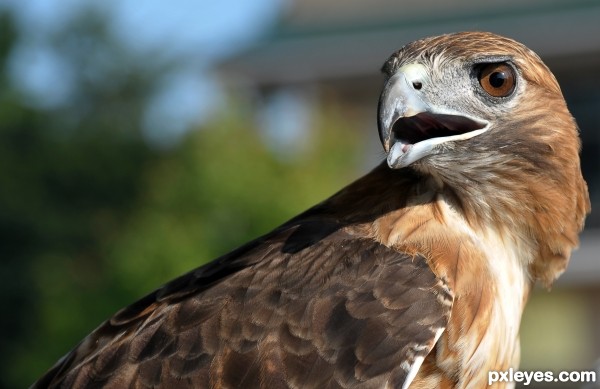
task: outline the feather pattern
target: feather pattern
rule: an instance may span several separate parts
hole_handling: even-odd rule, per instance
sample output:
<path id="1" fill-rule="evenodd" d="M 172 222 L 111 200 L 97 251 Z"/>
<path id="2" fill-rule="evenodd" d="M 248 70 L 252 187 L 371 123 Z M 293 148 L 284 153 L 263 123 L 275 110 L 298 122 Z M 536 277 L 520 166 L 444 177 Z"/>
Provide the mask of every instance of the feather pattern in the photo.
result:
<path id="1" fill-rule="evenodd" d="M 489 123 L 479 135 L 457 141 L 441 142 L 426 155 L 403 169 L 391 169 L 383 164 L 336 194 L 269 233 L 169 283 L 121 311 L 101 325 L 33 385 L 37 388 L 95 387 L 302 388 L 478 388 L 486 385 L 487 372 L 519 366 L 519 320 L 534 282 L 550 285 L 564 270 L 590 207 L 586 184 L 580 172 L 578 130 L 552 73 L 531 50 L 513 40 L 488 33 L 469 32 L 445 35 L 413 42 L 392 55 L 383 68 L 389 79 L 405 65 L 419 66 L 418 100 Z M 479 61 L 506 61 L 517 70 L 514 94 L 502 100 L 486 98 L 478 89 L 473 67 Z"/>
<path id="2" fill-rule="evenodd" d="M 415 360 L 424 357 L 433 347 L 436 333 L 447 325 L 453 294 L 428 268 L 425 258 L 398 252 L 369 239 L 354 235 L 348 227 L 331 221 L 329 233 L 326 237 L 311 219 L 317 216 L 309 213 L 306 220 L 295 220 L 253 243 L 168 284 L 147 297 L 119 312 L 95 331 L 38 383 L 37 387 L 88 387 L 96 385 L 104 387 L 199 387 L 232 388 L 380 387 L 390 380 L 403 382 Z"/>

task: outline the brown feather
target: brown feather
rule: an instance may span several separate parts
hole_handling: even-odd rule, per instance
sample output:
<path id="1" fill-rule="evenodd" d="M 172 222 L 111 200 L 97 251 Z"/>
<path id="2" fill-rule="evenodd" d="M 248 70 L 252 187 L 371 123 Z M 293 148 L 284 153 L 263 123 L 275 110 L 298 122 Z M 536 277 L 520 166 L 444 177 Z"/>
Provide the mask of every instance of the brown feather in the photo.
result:
<path id="1" fill-rule="evenodd" d="M 43 377 L 33 387 L 84 387 L 341 388 L 402 387 L 410 374 L 417 372 L 410 388 L 457 388 L 485 386 L 487 371 L 517 367 L 519 355 L 518 328 L 522 311 L 534 281 L 550 284 L 565 268 L 589 207 L 587 188 L 580 171 L 578 132 L 553 75 L 532 51 L 512 40 L 487 33 L 460 33 L 419 40 L 396 52 L 383 67 L 390 76 L 402 64 L 418 62 L 437 69 L 453 63 L 463 66 L 486 56 L 507 56 L 515 65 L 524 83 L 509 110 L 495 118 L 491 130 L 468 140 L 447 145 L 443 153 L 425 158 L 403 169 L 393 170 L 383 164 L 325 201 L 268 234 L 212 262 L 181 277 L 121 311 L 100 326 Z"/>
<path id="2" fill-rule="evenodd" d="M 259 241 L 264 242 L 237 258 L 223 258 L 219 261 L 242 261 L 250 264 L 205 289 L 206 277 L 213 275 L 210 265 L 190 273 L 168 285 L 118 314 L 99 328 L 61 364 L 56 367 L 37 383 L 37 387 L 104 385 L 112 382 L 143 387 L 169 386 L 176 379 L 180 387 L 202 382 L 199 387 L 370 387 L 381 385 L 393 374 L 404 376 L 401 361 L 425 354 L 432 348 L 435 329 L 446 326 L 452 298 L 447 289 L 428 268 L 423 257 L 411 257 L 354 234 L 350 226 L 337 223 L 337 231 L 298 251 L 286 254 L 284 248 L 294 247 L 295 238 L 319 213 L 310 211 L 305 217 L 310 221 L 295 220 Z M 163 293 L 170 288 L 173 299 Z"/>

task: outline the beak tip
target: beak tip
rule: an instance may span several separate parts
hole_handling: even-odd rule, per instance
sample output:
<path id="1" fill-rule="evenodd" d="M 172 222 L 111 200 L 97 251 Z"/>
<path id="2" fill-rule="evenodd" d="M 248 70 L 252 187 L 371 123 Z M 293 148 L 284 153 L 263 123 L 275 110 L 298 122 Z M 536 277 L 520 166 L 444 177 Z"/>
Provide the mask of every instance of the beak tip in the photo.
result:
<path id="1" fill-rule="evenodd" d="M 391 147 L 390 131 L 384 130 L 380 126 L 379 130 L 380 140 L 381 143 L 385 152 L 388 153 Z"/>
<path id="2" fill-rule="evenodd" d="M 391 128 L 385 124 L 380 111 L 378 117 L 378 130 L 380 141 L 382 145 L 385 152 L 389 153 L 391 146 L 391 133 L 392 135 Z"/>
<path id="3" fill-rule="evenodd" d="M 387 153 L 389 153 L 390 149 L 390 142 L 389 138 L 385 140 L 384 140 L 382 144 L 383 144 L 384 151 Z"/>

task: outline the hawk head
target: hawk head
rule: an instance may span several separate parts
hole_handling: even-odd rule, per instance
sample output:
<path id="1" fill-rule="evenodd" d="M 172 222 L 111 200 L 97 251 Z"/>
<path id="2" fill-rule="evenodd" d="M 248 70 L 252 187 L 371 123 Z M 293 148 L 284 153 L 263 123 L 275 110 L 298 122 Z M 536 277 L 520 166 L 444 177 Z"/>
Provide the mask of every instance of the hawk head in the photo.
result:
<path id="1" fill-rule="evenodd" d="M 545 244 L 530 250 L 543 252 L 540 259 L 530 266 L 534 277 L 548 284 L 565 268 L 571 249 L 577 245 L 577 236 L 589 207 L 587 188 L 581 175 L 579 157 L 580 144 L 577 125 L 569 112 L 555 77 L 534 52 L 516 41 L 490 33 L 476 32 L 464 32 L 423 39 L 409 44 L 393 54 L 383 65 L 386 82 L 379 101 L 378 120 L 380 138 L 387 155 L 387 163 L 393 170 L 408 167 L 435 178 L 442 190 L 453 191 L 456 203 L 470 223 L 515 228 L 522 237 L 533 236 Z"/>
<path id="2" fill-rule="evenodd" d="M 495 153 L 499 150 L 498 135 L 508 141 L 507 131 L 513 132 L 511 145 L 525 139 L 519 135 L 521 128 L 530 128 L 532 123 L 523 121 L 531 118 L 531 108 L 540 108 L 536 119 L 547 120 L 558 114 L 568 113 L 556 79 L 536 54 L 518 42 L 489 33 L 458 33 L 419 40 L 404 47 L 392 55 L 382 67 L 387 77 L 386 84 L 380 98 L 378 121 L 381 140 L 388 155 L 388 163 L 391 168 L 400 168 L 413 164 L 422 165 L 429 164 L 447 167 L 447 162 L 461 162 L 475 158 L 485 157 L 485 153 Z M 567 115 L 567 126 L 571 130 L 575 127 L 571 117 Z M 527 142 L 538 141 L 532 136 L 527 136 Z M 536 104 L 535 98 L 544 100 L 543 105 Z M 513 149 L 505 151 L 511 154 L 522 151 Z"/>

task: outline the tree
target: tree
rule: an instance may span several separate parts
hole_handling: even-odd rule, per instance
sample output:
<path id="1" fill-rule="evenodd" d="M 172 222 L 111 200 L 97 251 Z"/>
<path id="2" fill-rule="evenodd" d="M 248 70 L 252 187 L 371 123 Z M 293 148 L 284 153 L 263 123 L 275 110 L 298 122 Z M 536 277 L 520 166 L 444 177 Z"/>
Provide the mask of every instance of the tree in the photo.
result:
<path id="1" fill-rule="evenodd" d="M 75 92 L 70 101 L 54 108 L 33 105 L 14 87 L 0 89 L 0 293 L 7 320 L 0 321 L 2 334 L 0 358 L 0 387 L 26 387 L 104 319 L 171 278 L 196 267 L 269 230 L 336 191 L 356 176 L 358 139 L 355 125 L 333 108 L 316 112 L 309 134 L 311 146 L 286 159 L 269 147 L 255 125 L 256 117 L 246 102 L 231 100 L 208 124 L 189 132 L 179 145 L 160 151 L 149 146 L 140 130 L 145 102 L 160 78 L 177 69 L 123 53 L 118 42 L 111 40 L 98 16 L 85 14 L 53 38 L 53 46 L 74 70 Z M 20 41 L 19 31 L 12 27 L 11 16 L 3 15 L 0 48 L 1 82 L 11 86 L 6 64 Z M 93 56 L 108 57 L 112 61 L 88 61 Z"/>
<path id="2" fill-rule="evenodd" d="M 143 77 L 111 77 L 111 88 L 106 88 L 107 80 L 86 81 L 86 72 L 94 69 L 77 62 L 85 57 L 82 46 L 64 39 L 56 48 L 77 72 L 73 75 L 77 81 L 76 96 L 63 106 L 51 108 L 36 106 L 18 89 L 9 75 L 9 64 L 14 54 L 23 43 L 21 33 L 15 26 L 9 13 L 1 16 L 2 35 L 0 60 L 2 88 L 0 93 L 0 256 L 1 293 L 5 312 L 0 327 L 4 335 L 0 341 L 3 361 L 0 387 L 23 387 L 34 379 L 34 373 L 48 367 L 49 360 L 57 358 L 57 345 L 72 342 L 72 336 L 84 331 L 82 326 L 90 326 L 86 320 L 86 310 L 96 290 L 107 282 L 102 260 L 105 245 L 110 236 L 118 231 L 122 222 L 138 197 L 140 174 L 144 165 L 157 158 L 158 154 L 147 146 L 139 131 L 140 109 L 153 79 L 147 71 Z M 112 47 L 95 23 L 83 23 L 71 29 L 73 40 L 84 39 L 98 43 L 96 50 L 108 50 Z M 123 72 L 136 70 L 123 65 Z"/>

